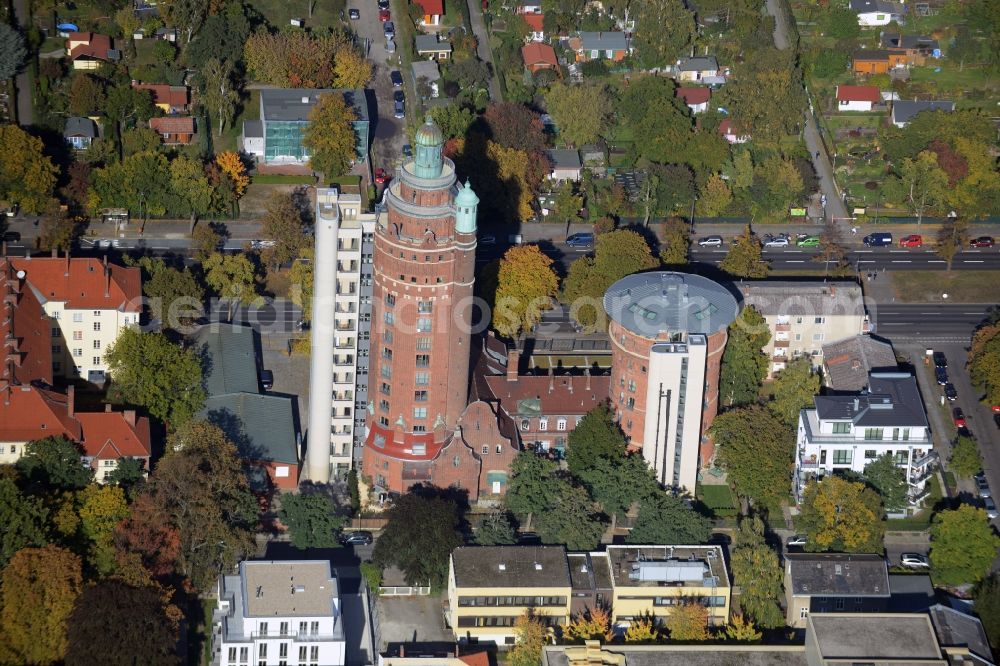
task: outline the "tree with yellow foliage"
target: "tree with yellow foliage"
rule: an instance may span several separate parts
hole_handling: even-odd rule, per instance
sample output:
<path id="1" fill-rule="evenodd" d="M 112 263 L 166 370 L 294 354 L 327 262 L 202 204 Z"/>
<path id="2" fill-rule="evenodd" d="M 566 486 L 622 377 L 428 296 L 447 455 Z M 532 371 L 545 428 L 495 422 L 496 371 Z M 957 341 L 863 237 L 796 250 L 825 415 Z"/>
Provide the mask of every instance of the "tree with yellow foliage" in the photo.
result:
<path id="1" fill-rule="evenodd" d="M 216 155 L 216 163 L 223 172 L 228 175 L 233 184 L 234 194 L 237 199 L 241 198 L 245 193 L 250 183 L 250 179 L 246 171 L 246 166 L 237 152 L 233 151 L 226 151 Z"/>
<path id="2" fill-rule="evenodd" d="M 50 203 L 58 174 L 58 169 L 44 153 L 42 141 L 26 132 L 16 125 L 0 125 L 0 146 L 3 146 L 3 159 L 0 159 L 0 199 L 5 199 L 9 204 L 18 205 L 24 212 L 35 213 L 45 210 Z"/>
<path id="3" fill-rule="evenodd" d="M 655 617 L 651 614 L 647 612 L 631 621 L 624 634 L 624 642 L 630 644 L 648 644 L 656 642 L 660 638 L 660 633 L 657 627 Z"/>
<path id="4" fill-rule="evenodd" d="M 725 629 L 725 636 L 730 640 L 744 642 L 755 642 L 761 640 L 762 634 L 755 626 L 752 620 L 748 619 L 744 619 L 743 615 L 739 613 L 734 613 L 730 623 Z"/>
<path id="5" fill-rule="evenodd" d="M 503 336 L 515 338 L 523 331 L 528 331 L 541 320 L 542 312 L 551 308 L 551 301 L 558 289 L 558 277 L 551 267 L 553 260 L 542 253 L 537 245 L 526 245 L 509 248 L 500 263 L 492 324 L 495 330 Z"/>
<path id="6" fill-rule="evenodd" d="M 547 628 L 535 612 L 531 609 L 527 609 L 515 622 L 514 631 L 516 638 L 516 643 L 507 654 L 507 663 L 511 666 L 537 666 L 540 662 L 542 649 L 546 642 Z"/>
<path id="7" fill-rule="evenodd" d="M 79 511 L 83 535 L 90 541 L 88 553 L 89 564 L 101 575 L 107 575 L 115 569 L 114 531 L 117 525 L 130 514 L 123 488 L 116 486 L 91 484 L 79 492 L 80 507 Z"/>
<path id="8" fill-rule="evenodd" d="M 709 615 L 707 607 L 700 603 L 692 600 L 677 604 L 673 608 L 667 619 L 666 624 L 671 641 L 702 641 L 711 639 L 709 628 Z"/>
<path id="9" fill-rule="evenodd" d="M 611 626 L 611 616 L 607 608 L 599 605 L 591 609 L 588 609 L 574 616 L 569 623 L 562 628 L 563 637 L 567 640 L 572 641 L 601 640 L 609 643 L 615 636 Z"/>
<path id="10" fill-rule="evenodd" d="M 354 110 L 347 105 L 341 93 L 328 93 L 321 96 L 309 115 L 309 123 L 306 128 L 302 140 L 303 145 L 311 151 L 310 166 L 313 170 L 322 172 L 328 180 L 344 174 L 356 157 L 356 135 L 352 124 L 356 117 Z"/>
<path id="11" fill-rule="evenodd" d="M 349 44 L 344 44 L 337 51 L 334 61 L 334 85 L 339 88 L 355 89 L 364 87 L 372 77 L 372 66 L 370 61 L 365 58 Z"/>
<path id="12" fill-rule="evenodd" d="M 831 475 L 819 482 L 812 481 L 807 485 L 803 496 L 800 523 L 807 538 L 807 550 L 864 553 L 877 552 L 881 549 L 885 527 L 882 500 L 876 491 L 862 483 L 847 480 L 839 476 Z"/>

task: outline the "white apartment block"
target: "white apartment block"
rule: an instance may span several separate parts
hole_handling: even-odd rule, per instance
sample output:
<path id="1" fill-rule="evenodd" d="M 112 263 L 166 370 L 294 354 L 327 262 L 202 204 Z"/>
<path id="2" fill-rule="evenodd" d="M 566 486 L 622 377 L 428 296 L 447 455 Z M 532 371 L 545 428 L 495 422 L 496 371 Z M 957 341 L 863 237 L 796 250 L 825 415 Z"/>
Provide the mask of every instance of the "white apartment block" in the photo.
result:
<path id="1" fill-rule="evenodd" d="M 309 561 L 241 561 L 238 575 L 222 576 L 218 584 L 218 606 L 213 615 L 212 666 L 343 666 L 345 662 L 345 637 L 337 579 L 332 575 L 329 560 Z"/>
<path id="2" fill-rule="evenodd" d="M 128 268 L 102 262 L 95 258 L 61 258 L 57 257 L 10 259 L 14 268 L 34 293 L 50 323 L 51 331 L 52 371 L 55 376 L 83 379 L 96 384 L 104 384 L 108 370 L 104 354 L 125 327 L 138 325 L 142 307 L 141 277 L 139 268 Z"/>
<path id="3" fill-rule="evenodd" d="M 862 473 L 867 465 L 886 453 L 892 454 L 898 466 L 904 469 L 909 488 L 910 505 L 916 505 L 927 495 L 926 482 L 938 462 L 923 405 L 914 376 L 900 372 L 874 372 L 870 374 L 867 390 L 853 395 L 816 396 L 814 408 L 801 410 L 797 431 L 797 450 L 795 460 L 794 488 L 797 500 L 801 500 L 807 482 L 842 469 Z"/>
<path id="4" fill-rule="evenodd" d="M 770 340 L 763 350 L 770 360 L 768 372 L 769 376 L 785 368 L 790 361 L 801 356 L 809 356 L 815 368 L 822 368 L 824 343 L 842 340 L 869 331 L 869 322 L 865 310 L 862 291 L 859 285 L 847 282 L 815 282 L 761 281 L 757 282 L 742 282 L 737 285 L 744 298 L 744 305 L 753 306 L 764 318 L 770 331 Z"/>
<path id="5" fill-rule="evenodd" d="M 339 192 L 336 188 L 321 188 L 317 191 L 316 282 L 313 299 L 332 298 L 332 311 L 314 299 L 312 331 L 314 336 L 311 372 L 328 373 L 332 378 L 329 420 L 329 478 L 343 478 L 351 468 L 354 450 L 364 439 L 364 418 L 367 405 L 368 361 L 370 342 L 373 237 L 376 214 L 363 212 L 360 194 Z M 314 401 L 310 406 L 310 414 L 316 409 L 316 420 L 310 417 L 309 447 L 317 441 L 315 456 L 319 456 L 320 420 L 326 421 L 325 408 Z M 323 482 L 322 473 L 319 478 L 311 471 L 308 478 Z M 330 284 L 320 285 L 328 277 Z M 311 431 L 316 427 L 316 439 Z"/>

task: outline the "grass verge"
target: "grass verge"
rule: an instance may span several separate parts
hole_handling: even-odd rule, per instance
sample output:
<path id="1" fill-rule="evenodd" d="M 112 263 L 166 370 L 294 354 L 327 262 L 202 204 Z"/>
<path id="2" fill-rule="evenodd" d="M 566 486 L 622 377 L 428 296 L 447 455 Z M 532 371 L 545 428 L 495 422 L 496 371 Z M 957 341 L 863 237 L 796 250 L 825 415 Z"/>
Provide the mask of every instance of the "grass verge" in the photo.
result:
<path id="1" fill-rule="evenodd" d="M 995 301 L 995 295 L 987 286 L 995 284 L 996 275 L 993 271 L 977 270 L 953 270 L 952 272 L 940 271 L 890 271 L 892 291 L 897 301 L 907 303 L 932 303 L 936 302 L 973 303 L 991 303 Z M 943 298 L 943 294 L 948 294 L 947 299 Z"/>
<path id="2" fill-rule="evenodd" d="M 257 174 L 252 177 L 252 182 L 256 184 L 285 185 L 311 185 L 315 183 L 315 179 L 312 176 L 300 175 L 262 174 Z"/>

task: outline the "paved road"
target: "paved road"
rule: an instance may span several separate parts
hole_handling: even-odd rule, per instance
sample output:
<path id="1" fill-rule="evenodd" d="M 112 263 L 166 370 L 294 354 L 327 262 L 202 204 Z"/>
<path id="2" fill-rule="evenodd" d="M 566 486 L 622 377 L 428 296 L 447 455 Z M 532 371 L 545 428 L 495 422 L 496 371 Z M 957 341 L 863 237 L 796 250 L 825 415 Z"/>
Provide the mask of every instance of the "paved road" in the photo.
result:
<path id="1" fill-rule="evenodd" d="M 944 270 L 947 264 L 931 249 L 873 248 L 869 249 L 853 249 L 848 251 L 849 260 L 862 271 L 875 269 L 898 270 Z M 797 268 L 814 269 L 823 265 L 814 259 L 818 252 L 817 248 L 764 248 L 763 257 L 770 262 L 773 269 L 789 270 Z M 960 252 L 953 262 L 952 268 L 956 270 L 990 270 L 1000 268 L 1000 249 L 967 250 Z M 691 253 L 692 261 L 718 265 L 726 256 L 728 248 L 707 248 L 695 247 Z"/>
<path id="2" fill-rule="evenodd" d="M 974 329 L 984 318 L 989 305 L 985 304 L 869 304 L 870 314 L 875 325 L 875 333 L 894 341 L 906 341 L 910 343 L 929 342 L 944 342 L 967 345 Z M 964 351 L 955 355 L 956 363 L 964 364 Z"/>
<path id="3" fill-rule="evenodd" d="M 811 105 L 805 116 L 805 124 L 804 137 L 808 151 L 812 159 L 814 170 L 818 177 L 821 191 L 826 198 L 826 216 L 835 220 L 845 220 L 848 216 L 847 212 L 835 183 L 831 166 L 821 143 Z M 789 47 L 788 27 L 786 23 L 786 14 L 780 10 L 779 3 L 783 0 L 767 0 L 767 12 L 775 18 L 774 41 L 777 49 L 785 49 Z"/>
<path id="4" fill-rule="evenodd" d="M 470 16 L 470 21 L 473 32 L 478 42 L 477 49 L 478 58 L 489 65 L 491 73 L 488 86 L 491 101 L 502 101 L 503 97 L 498 79 L 495 75 L 496 68 L 489 42 L 489 35 L 486 28 L 479 0 L 467 0 Z"/>
<path id="5" fill-rule="evenodd" d="M 33 112 L 33 93 L 30 74 L 26 65 L 23 70 L 16 78 L 17 119 L 20 125 L 25 126 L 32 125 L 34 121 Z M 14 0 L 13 5 L 15 17 L 27 33 L 29 16 L 27 8 L 27 0 Z"/>

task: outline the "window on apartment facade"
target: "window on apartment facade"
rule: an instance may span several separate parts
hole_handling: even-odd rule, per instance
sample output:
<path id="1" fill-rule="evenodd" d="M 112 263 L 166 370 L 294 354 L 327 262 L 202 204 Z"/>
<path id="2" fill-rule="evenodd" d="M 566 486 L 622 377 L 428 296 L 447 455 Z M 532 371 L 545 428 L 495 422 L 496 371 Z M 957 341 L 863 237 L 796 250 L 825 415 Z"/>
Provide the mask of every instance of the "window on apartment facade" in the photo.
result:
<path id="1" fill-rule="evenodd" d="M 262 636 L 268 636 L 268 622 L 261 622 L 259 625 L 259 634 Z M 266 644 L 262 648 L 261 656 L 265 656 L 266 652 Z"/>
<path id="2" fill-rule="evenodd" d="M 392 349 L 384 347 L 382 350 L 382 358 L 391 362 L 393 355 Z"/>
<path id="3" fill-rule="evenodd" d="M 94 310 L 92 314 L 95 316 L 100 316 L 102 313 L 102 311 L 98 310 Z"/>
<path id="4" fill-rule="evenodd" d="M 526 431 L 530 430 L 530 421 L 527 419 L 523 419 L 521 422 L 521 429 L 522 431 Z"/>
<path id="5" fill-rule="evenodd" d="M 487 445 L 483 445 L 482 448 L 482 455 L 488 455 L 489 451 L 489 446 Z"/>
<path id="6" fill-rule="evenodd" d="M 51 336 L 52 338 L 56 338 L 60 337 L 61 332 L 59 328 L 55 327 L 51 329 Z"/>
<path id="7" fill-rule="evenodd" d="M 897 465 L 907 464 L 908 460 L 908 454 L 906 450 L 897 451 L 895 457 L 895 461 Z"/>
<path id="8" fill-rule="evenodd" d="M 380 426 L 384 427 L 388 427 L 389 423 L 388 419 L 384 416 L 379 416 L 378 418 L 378 422 Z"/>
<path id="9" fill-rule="evenodd" d="M 813 341 L 823 341 L 825 337 L 823 333 L 814 333 L 812 337 Z"/>
<path id="10" fill-rule="evenodd" d="M 391 385 L 387 383 L 382 382 L 380 386 L 380 390 L 382 394 L 387 395 L 391 395 Z"/>
<path id="11" fill-rule="evenodd" d="M 844 599 L 842 598 L 838 598 L 835 600 L 835 604 L 836 610 L 841 611 L 839 610 L 844 610 Z"/>
<path id="12" fill-rule="evenodd" d="M 76 331 L 73 331 L 73 336 L 72 336 L 74 341 L 78 341 L 83 339 L 82 331 L 78 330 L 74 330 Z"/>
<path id="13" fill-rule="evenodd" d="M 425 433 L 426 431 L 426 426 L 424 425 L 414 425 L 413 428 L 413 432 L 416 433 Z"/>
<path id="14" fill-rule="evenodd" d="M 543 418 L 539 420 L 539 430 L 542 431 L 546 431 L 548 427 L 548 423 L 547 419 Z"/>
<path id="15" fill-rule="evenodd" d="M 279 625 L 279 633 L 283 636 L 288 635 L 289 629 L 289 622 L 281 622 Z"/>
<path id="16" fill-rule="evenodd" d="M 93 329 L 96 333 L 97 332 L 101 331 L 101 323 L 99 322 L 94 322 L 93 325 Z"/>
<path id="17" fill-rule="evenodd" d="M 101 348 L 101 341 L 99 340 L 94 340 L 93 343 L 93 349 L 98 350 L 102 349 Z"/>
<path id="18" fill-rule="evenodd" d="M 384 399 L 380 399 L 379 404 L 379 410 L 384 411 L 388 412 L 390 407 L 388 401 Z"/>
<path id="19" fill-rule="evenodd" d="M 806 619 L 808 616 L 808 608 L 804 607 L 803 607 L 801 608 L 800 609 L 800 619 Z"/>
<path id="20" fill-rule="evenodd" d="M 864 454 L 865 460 L 869 460 L 877 458 L 877 451 L 875 450 L 865 450 Z"/>
<path id="21" fill-rule="evenodd" d="M 424 402 L 428 400 L 429 393 L 425 390 L 418 390 L 414 392 L 414 400 L 417 402 Z"/>
<path id="22" fill-rule="evenodd" d="M 565 431 L 567 426 L 567 422 L 565 418 L 561 418 L 557 420 L 557 430 L 561 431 Z"/>
<path id="23" fill-rule="evenodd" d="M 631 392 L 635 392 L 636 388 L 636 382 L 633 380 L 629 380 L 628 385 L 628 390 Z"/>
<path id="24" fill-rule="evenodd" d="M 427 407 L 418 407 L 413 409 L 413 419 L 425 419 L 427 416 Z"/>
<path id="25" fill-rule="evenodd" d="M 61 354 L 62 350 L 61 346 L 57 345 L 52 345 L 51 350 L 52 354 Z"/>
<path id="26" fill-rule="evenodd" d="M 82 323 L 83 321 L 83 314 L 79 312 L 74 312 L 73 314 L 72 321 L 75 323 Z"/>
<path id="27" fill-rule="evenodd" d="M 76 357 L 82 357 L 82 348 L 74 348 L 73 351 L 73 356 Z"/>
<path id="28" fill-rule="evenodd" d="M 415 372 L 415 384 L 419 386 L 425 386 L 429 385 L 429 372 Z"/>
<path id="29" fill-rule="evenodd" d="M 300 662 L 304 662 L 307 658 L 307 646 L 299 646 L 298 654 L 298 658 Z"/>
<path id="30" fill-rule="evenodd" d="M 825 317 L 820 316 L 816 316 L 814 322 L 816 324 L 825 324 Z"/>
<path id="31" fill-rule="evenodd" d="M 287 658 L 288 654 L 288 643 L 279 643 L 279 658 Z"/>
<path id="32" fill-rule="evenodd" d="M 235 662 L 237 655 L 237 647 L 230 647 L 228 650 L 228 658 L 229 662 Z"/>
<path id="33" fill-rule="evenodd" d="M 415 363 L 416 367 L 429 367 L 430 363 L 430 356 L 427 354 L 417 354 L 415 358 Z"/>
<path id="34" fill-rule="evenodd" d="M 310 646 L 310 661 L 316 662 L 319 658 L 319 646 Z"/>
<path id="35" fill-rule="evenodd" d="M 417 332 L 422 333 L 427 333 L 431 332 L 432 328 L 431 318 L 417 318 Z"/>
<path id="36" fill-rule="evenodd" d="M 833 464 L 851 464 L 852 460 L 852 451 L 849 449 L 835 449 L 833 452 Z"/>
<path id="37" fill-rule="evenodd" d="M 423 314 L 430 314 L 433 310 L 433 302 L 429 301 L 418 301 L 417 305 L 417 309 L 418 313 Z"/>
<path id="38" fill-rule="evenodd" d="M 426 455 L 426 444 L 422 443 L 416 443 L 412 445 L 412 451 L 413 455 Z"/>
<path id="39" fill-rule="evenodd" d="M 416 349 L 419 351 L 429 351 L 431 348 L 431 338 L 418 338 L 416 344 Z"/>
<path id="40" fill-rule="evenodd" d="M 384 302 L 387 307 L 393 307 L 396 301 L 395 294 L 387 293 L 384 298 Z"/>
<path id="41" fill-rule="evenodd" d="M 846 434 L 851 432 L 851 422 L 833 422 L 833 434 Z"/>
<path id="42" fill-rule="evenodd" d="M 393 332 L 389 330 L 383 331 L 382 339 L 384 344 L 393 344 Z"/>
<path id="43" fill-rule="evenodd" d="M 865 428 L 865 440 L 883 440 L 883 428 Z"/>
<path id="44" fill-rule="evenodd" d="M 380 374 L 382 378 L 391 379 L 392 375 L 391 367 L 387 365 L 381 365 L 380 368 Z"/>
<path id="45" fill-rule="evenodd" d="M 385 324 L 390 326 L 394 324 L 394 313 L 390 311 L 386 311 L 384 314 L 384 320 Z"/>

